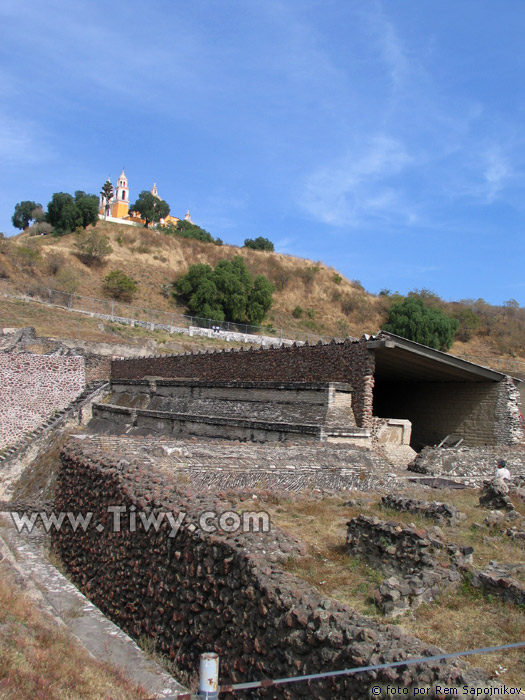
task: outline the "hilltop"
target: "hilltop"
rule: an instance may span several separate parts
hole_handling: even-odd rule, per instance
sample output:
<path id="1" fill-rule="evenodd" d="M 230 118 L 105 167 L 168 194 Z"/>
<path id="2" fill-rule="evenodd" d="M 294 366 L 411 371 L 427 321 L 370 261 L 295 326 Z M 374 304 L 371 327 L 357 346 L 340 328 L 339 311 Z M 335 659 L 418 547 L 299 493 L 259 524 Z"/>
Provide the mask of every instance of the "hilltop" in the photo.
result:
<path id="1" fill-rule="evenodd" d="M 214 266 L 219 260 L 241 255 L 252 275 L 263 274 L 275 285 L 274 302 L 263 323 L 270 327 L 334 337 L 359 336 L 363 333 L 376 333 L 386 320 L 390 306 L 397 297 L 386 289 L 379 295 L 368 293 L 357 279 L 348 279 L 324 263 L 282 254 L 228 245 L 219 245 L 168 234 L 162 231 L 99 221 L 95 231 L 108 236 L 112 250 L 101 266 L 86 266 L 75 254 L 76 233 L 61 236 L 31 236 L 26 232 L 0 242 L 0 275 L 22 291 L 42 286 L 99 298 L 104 298 L 102 279 L 112 270 L 120 269 L 137 281 L 137 291 L 133 299 L 134 306 L 182 313 L 186 312 L 185 306 L 171 295 L 171 284 L 187 272 L 192 263 L 207 263 Z M 427 290 L 418 293 L 429 303 L 460 319 L 460 331 L 450 351 L 454 354 L 468 356 L 490 363 L 509 361 L 509 367 L 525 359 L 525 309 L 513 306 L 494 307 L 479 299 L 475 302 L 445 302 Z"/>

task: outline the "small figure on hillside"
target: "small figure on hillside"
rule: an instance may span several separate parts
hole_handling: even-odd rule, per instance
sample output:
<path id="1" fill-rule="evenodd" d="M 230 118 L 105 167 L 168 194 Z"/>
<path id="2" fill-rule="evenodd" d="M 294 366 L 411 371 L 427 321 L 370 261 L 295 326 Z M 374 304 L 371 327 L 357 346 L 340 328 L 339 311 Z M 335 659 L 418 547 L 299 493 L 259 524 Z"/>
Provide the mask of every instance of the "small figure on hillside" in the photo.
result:
<path id="1" fill-rule="evenodd" d="M 511 480 L 511 475 L 509 469 L 507 468 L 506 461 L 502 459 L 497 461 L 497 465 L 495 475 L 495 479 Z"/>

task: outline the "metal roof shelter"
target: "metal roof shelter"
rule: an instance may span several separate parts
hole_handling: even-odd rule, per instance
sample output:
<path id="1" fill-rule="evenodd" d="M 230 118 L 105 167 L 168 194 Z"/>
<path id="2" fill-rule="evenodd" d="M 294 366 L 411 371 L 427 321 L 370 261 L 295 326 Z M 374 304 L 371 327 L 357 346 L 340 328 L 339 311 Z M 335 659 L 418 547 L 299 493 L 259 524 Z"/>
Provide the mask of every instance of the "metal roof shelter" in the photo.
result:
<path id="1" fill-rule="evenodd" d="M 489 368 L 473 363 L 390 333 L 382 332 L 373 339 L 367 342 L 367 348 L 374 351 L 376 363 L 375 378 L 392 381 L 467 382 L 500 382 L 505 378 L 505 374 Z M 513 378 L 514 383 L 520 383 L 521 379 Z"/>
<path id="2" fill-rule="evenodd" d="M 418 449 L 425 445 L 438 444 L 446 435 L 453 433 L 463 437 L 465 445 L 498 444 L 505 441 L 505 434 L 513 432 L 509 426 L 515 418 L 516 409 L 511 402 L 517 402 L 512 391 L 517 395 L 515 388 L 521 379 L 509 378 L 503 373 L 436 350 L 393 334 L 381 331 L 378 335 L 367 340 L 367 347 L 375 356 L 373 411 L 375 416 L 386 418 L 405 418 L 412 422 L 412 446 Z"/>

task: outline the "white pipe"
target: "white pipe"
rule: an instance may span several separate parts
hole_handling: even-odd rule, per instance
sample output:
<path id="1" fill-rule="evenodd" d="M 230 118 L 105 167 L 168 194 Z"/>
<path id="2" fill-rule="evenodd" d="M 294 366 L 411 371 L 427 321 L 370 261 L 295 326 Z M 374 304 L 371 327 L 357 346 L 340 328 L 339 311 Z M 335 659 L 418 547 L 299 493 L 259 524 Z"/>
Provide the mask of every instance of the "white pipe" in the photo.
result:
<path id="1" fill-rule="evenodd" d="M 209 652 L 200 655 L 200 674 L 199 697 L 209 700 L 218 700 L 219 694 L 218 676 L 219 664 L 219 658 L 217 653 Z"/>

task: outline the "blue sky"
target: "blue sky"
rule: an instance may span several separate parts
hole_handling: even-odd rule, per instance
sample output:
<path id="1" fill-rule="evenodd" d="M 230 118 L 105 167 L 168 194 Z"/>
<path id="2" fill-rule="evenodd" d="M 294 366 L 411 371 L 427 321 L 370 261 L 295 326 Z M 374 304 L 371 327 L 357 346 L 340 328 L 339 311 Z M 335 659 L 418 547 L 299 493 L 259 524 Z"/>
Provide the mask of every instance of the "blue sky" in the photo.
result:
<path id="1" fill-rule="evenodd" d="M 47 204 L 53 192 L 83 190 L 97 194 L 109 173 L 114 183 L 124 165 L 133 199 L 155 182 L 174 215 L 183 216 L 189 207 L 194 221 L 228 243 L 241 244 L 248 237 L 267 236 L 278 251 L 329 263 L 370 291 L 428 288 L 449 300 L 482 297 L 495 305 L 512 298 L 525 305 L 525 3 L 521 0 L 241 0 L 157 0 L 110 3 L 95 0 L 0 0 L 0 232 L 14 233 L 10 220 L 16 202 L 27 199 Z"/>

